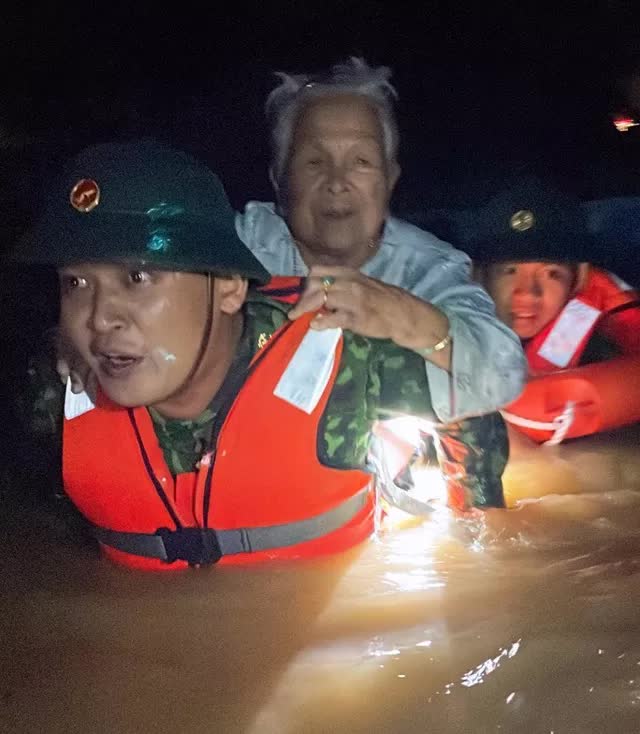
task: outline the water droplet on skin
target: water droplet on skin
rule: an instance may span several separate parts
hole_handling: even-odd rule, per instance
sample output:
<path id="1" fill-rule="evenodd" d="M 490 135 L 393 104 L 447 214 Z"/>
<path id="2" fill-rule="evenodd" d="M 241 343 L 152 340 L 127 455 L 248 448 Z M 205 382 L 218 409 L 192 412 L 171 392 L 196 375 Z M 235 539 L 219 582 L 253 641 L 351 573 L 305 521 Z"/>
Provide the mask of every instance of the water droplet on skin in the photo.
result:
<path id="1" fill-rule="evenodd" d="M 164 361 L 169 362 L 176 362 L 176 355 L 172 353 L 161 347 L 159 347 L 156 351 Z"/>

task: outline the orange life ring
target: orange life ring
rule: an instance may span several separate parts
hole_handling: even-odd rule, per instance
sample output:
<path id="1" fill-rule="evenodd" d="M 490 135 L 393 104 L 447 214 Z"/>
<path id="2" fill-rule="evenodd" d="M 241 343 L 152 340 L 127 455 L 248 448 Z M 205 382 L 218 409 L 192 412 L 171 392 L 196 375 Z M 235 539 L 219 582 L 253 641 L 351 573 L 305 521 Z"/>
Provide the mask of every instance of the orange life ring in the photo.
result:
<path id="1" fill-rule="evenodd" d="M 535 441 L 557 443 L 564 439 L 584 436 L 630 424 L 640 421 L 640 355 L 617 357 L 607 361 L 559 371 L 531 378 L 521 396 L 505 408 L 503 414 L 506 420 Z"/>

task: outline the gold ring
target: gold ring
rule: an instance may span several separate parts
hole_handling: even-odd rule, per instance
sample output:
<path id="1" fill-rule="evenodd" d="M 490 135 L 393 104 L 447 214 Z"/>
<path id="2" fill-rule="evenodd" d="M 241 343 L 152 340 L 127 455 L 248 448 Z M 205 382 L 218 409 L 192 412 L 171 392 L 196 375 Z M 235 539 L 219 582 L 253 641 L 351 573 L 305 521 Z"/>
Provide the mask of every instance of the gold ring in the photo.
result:
<path id="1" fill-rule="evenodd" d="M 323 290 L 323 308 L 326 307 L 328 296 L 328 292 L 331 287 L 335 282 L 335 277 L 331 276 L 324 276 L 321 281 L 322 286 Z"/>

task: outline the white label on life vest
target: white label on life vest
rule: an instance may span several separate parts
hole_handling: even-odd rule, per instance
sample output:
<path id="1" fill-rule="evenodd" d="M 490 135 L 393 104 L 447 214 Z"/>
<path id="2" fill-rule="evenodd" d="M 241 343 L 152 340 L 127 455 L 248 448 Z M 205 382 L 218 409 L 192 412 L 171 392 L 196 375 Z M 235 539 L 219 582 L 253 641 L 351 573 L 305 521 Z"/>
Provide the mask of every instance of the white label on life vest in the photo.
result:
<path id="1" fill-rule="evenodd" d="M 557 321 L 537 353 L 549 362 L 560 368 L 566 367 L 582 341 L 589 332 L 601 314 L 601 311 L 577 299 L 572 299 L 565 307 Z"/>
<path id="2" fill-rule="evenodd" d="M 333 328 L 320 331 L 309 329 L 297 349 L 275 388 L 273 394 L 307 413 L 311 414 L 319 401 L 329 381 L 335 358 L 335 350 L 342 332 L 340 328 Z"/>
<path id="3" fill-rule="evenodd" d="M 71 379 L 68 377 L 65 392 L 64 415 L 67 420 L 70 420 L 86 413 L 95 408 L 95 404 L 89 394 L 85 390 L 77 394 L 72 392 L 71 385 Z"/>

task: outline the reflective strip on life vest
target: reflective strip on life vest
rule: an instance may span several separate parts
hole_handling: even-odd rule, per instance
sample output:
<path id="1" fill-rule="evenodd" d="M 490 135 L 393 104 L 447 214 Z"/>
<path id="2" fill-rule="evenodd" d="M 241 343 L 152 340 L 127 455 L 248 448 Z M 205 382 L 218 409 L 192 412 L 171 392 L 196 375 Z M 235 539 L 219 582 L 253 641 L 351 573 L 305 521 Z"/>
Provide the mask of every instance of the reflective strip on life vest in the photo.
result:
<path id="1" fill-rule="evenodd" d="M 100 543 L 129 554 L 158 559 L 171 563 L 176 560 L 184 560 L 192 564 L 214 563 L 224 556 L 255 552 L 284 547 L 292 546 L 319 538 L 339 529 L 353 519 L 366 505 L 371 487 L 367 487 L 331 510 L 301 521 L 270 526 L 220 530 L 207 528 L 189 527 L 174 531 L 160 529 L 154 534 L 137 533 L 112 530 L 95 526 L 92 533 Z"/>
<path id="2" fill-rule="evenodd" d="M 619 290 L 624 291 L 631 291 L 635 289 L 629 284 L 610 271 L 605 271 L 606 276 L 617 286 Z"/>

